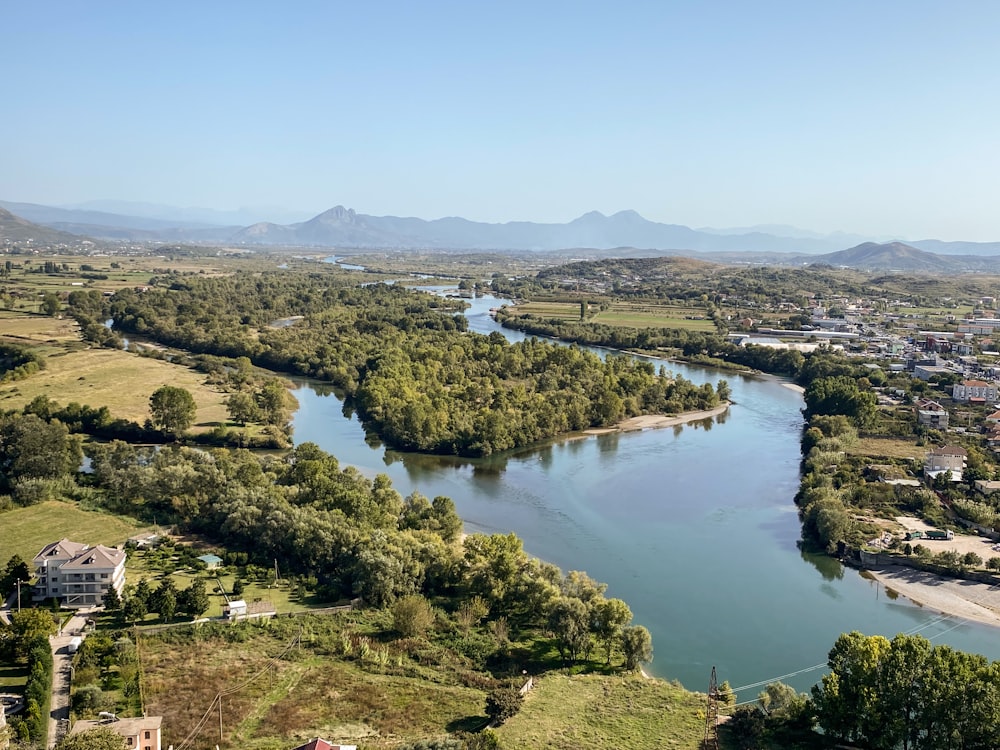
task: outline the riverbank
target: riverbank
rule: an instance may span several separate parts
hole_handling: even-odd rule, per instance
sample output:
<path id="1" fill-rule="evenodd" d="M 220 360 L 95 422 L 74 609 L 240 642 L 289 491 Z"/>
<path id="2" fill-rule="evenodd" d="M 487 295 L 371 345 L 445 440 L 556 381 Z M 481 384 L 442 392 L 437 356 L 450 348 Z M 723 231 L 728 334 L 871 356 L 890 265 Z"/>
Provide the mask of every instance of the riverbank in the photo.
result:
<path id="1" fill-rule="evenodd" d="M 675 415 L 643 415 L 629 418 L 611 427 L 584 430 L 582 434 L 591 435 L 599 435 L 617 432 L 625 432 L 674 426 L 716 417 L 726 412 L 731 405 L 728 401 L 714 409 L 688 412 Z"/>
<path id="2" fill-rule="evenodd" d="M 905 597 L 920 606 L 948 615 L 1000 628 L 1000 587 L 972 581 L 942 577 L 928 572 L 902 566 L 889 566 L 879 570 L 866 570 L 863 574 L 874 579 L 888 590 Z"/>

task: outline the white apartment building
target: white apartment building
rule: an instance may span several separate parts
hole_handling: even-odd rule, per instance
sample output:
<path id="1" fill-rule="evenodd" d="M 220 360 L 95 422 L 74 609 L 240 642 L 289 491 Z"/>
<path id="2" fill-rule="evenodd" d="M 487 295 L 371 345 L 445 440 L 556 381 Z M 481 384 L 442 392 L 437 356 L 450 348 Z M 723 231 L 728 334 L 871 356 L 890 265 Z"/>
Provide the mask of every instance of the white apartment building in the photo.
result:
<path id="1" fill-rule="evenodd" d="M 63 607 L 78 608 L 100 605 L 106 592 L 113 587 L 120 595 L 125 583 L 125 566 L 126 556 L 125 551 L 100 545 L 93 547 L 65 539 L 46 545 L 33 559 L 34 570 L 37 579 L 32 594 L 33 601 L 41 601 L 49 598 L 56 599 Z"/>

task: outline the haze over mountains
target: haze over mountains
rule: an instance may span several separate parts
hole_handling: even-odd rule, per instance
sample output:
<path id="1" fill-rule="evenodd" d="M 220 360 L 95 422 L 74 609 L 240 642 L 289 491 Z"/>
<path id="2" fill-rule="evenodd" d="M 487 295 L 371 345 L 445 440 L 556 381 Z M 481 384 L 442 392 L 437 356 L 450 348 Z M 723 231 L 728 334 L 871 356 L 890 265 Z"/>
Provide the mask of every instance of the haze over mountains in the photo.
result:
<path id="1" fill-rule="evenodd" d="M 724 229 L 700 229 L 649 221 L 634 211 L 622 211 L 609 216 L 593 211 L 567 223 L 508 222 L 484 223 L 453 216 L 434 220 L 361 214 L 340 205 L 306 220 L 286 224 L 259 222 L 244 226 L 211 222 L 251 214 L 106 201 L 94 202 L 75 208 L 0 201 L 1 206 L 12 212 L 1 226 L 17 227 L 18 238 L 5 233 L 0 236 L 15 239 L 27 237 L 24 219 L 42 226 L 36 232 L 57 232 L 120 241 L 187 242 L 250 246 L 286 246 L 349 249 L 421 249 L 491 251 L 549 251 L 585 249 L 617 255 L 661 253 L 689 255 L 724 262 L 762 262 L 788 264 L 819 263 L 885 270 L 963 271 L 1000 269 L 999 243 L 946 242 L 935 239 L 877 244 L 862 236 L 839 233 L 825 235 L 780 225 Z M 119 208 L 141 212 L 137 214 L 117 213 L 100 208 Z"/>

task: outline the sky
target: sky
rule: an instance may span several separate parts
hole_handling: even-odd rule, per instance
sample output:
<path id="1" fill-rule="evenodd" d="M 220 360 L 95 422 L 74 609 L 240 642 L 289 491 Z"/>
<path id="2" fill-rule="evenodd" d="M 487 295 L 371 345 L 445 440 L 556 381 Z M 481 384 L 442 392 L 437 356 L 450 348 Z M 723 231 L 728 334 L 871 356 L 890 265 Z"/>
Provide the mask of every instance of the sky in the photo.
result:
<path id="1" fill-rule="evenodd" d="M 245 207 L 283 208 L 311 215 L 340 204 L 367 214 L 502 221 L 565 222 L 589 211 L 635 210 L 650 220 L 704 228 L 776 224 L 906 239 L 1000 241 L 997 181 L 1000 169 L 1000 2 L 902 0 L 806 2 L 660 0 L 653 2 L 509 1 L 287 2 L 93 2 L 34 0 L 5 4 L 0 37 L 0 199 L 56 205 L 111 199 L 229 210 Z"/>

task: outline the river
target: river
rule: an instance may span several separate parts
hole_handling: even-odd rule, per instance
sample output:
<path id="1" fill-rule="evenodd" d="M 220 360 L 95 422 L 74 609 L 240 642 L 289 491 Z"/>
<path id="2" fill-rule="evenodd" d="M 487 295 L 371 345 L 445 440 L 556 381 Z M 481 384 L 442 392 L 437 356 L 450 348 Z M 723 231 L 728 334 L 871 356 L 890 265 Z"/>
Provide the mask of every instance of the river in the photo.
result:
<path id="1" fill-rule="evenodd" d="M 295 393 L 300 405 L 293 419 L 295 442 L 311 441 L 370 476 L 387 472 L 399 492 L 451 496 L 469 532 L 516 532 L 530 553 L 568 570 L 582 570 L 608 585 L 607 595 L 628 601 L 637 623 L 648 627 L 653 636 L 654 661 L 646 670 L 695 690 L 707 690 L 712 665 L 735 688 L 778 677 L 804 692 L 820 678 L 828 651 L 839 634 L 851 630 L 888 635 L 917 631 L 936 642 L 1000 659 L 1000 630 L 934 614 L 901 598 L 891 599 L 884 588 L 827 557 L 804 555 L 797 546 L 800 526 L 793 501 L 799 478 L 800 394 L 775 379 L 743 376 L 663 362 L 668 369 L 698 383 L 728 379 L 735 403 L 727 414 L 705 422 L 671 428 L 561 440 L 512 455 L 475 460 L 397 453 L 366 436 L 359 422 L 330 389 L 303 381 Z M 513 341 L 524 335 L 500 328 L 487 312 L 502 301 L 482 296 L 466 314 L 471 330 L 483 333 L 498 330 Z M 740 694 L 740 701 L 754 698 L 761 688 L 752 686 Z"/>

